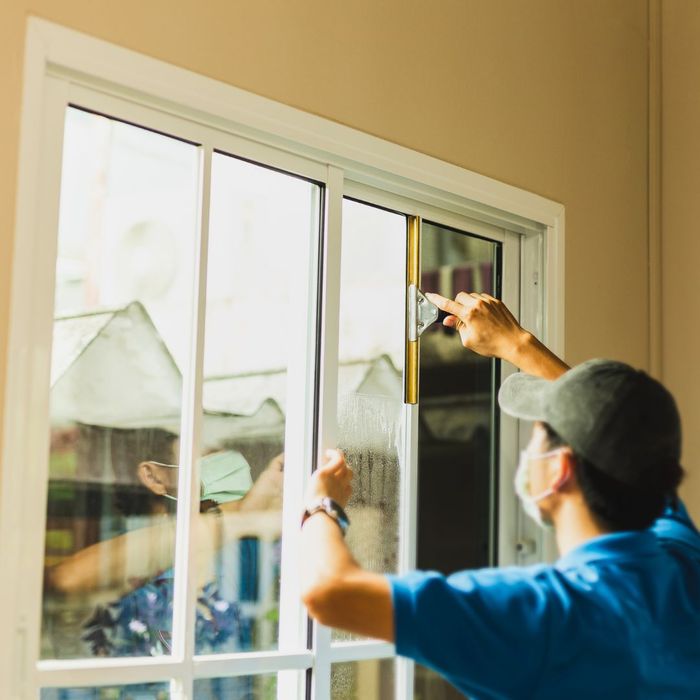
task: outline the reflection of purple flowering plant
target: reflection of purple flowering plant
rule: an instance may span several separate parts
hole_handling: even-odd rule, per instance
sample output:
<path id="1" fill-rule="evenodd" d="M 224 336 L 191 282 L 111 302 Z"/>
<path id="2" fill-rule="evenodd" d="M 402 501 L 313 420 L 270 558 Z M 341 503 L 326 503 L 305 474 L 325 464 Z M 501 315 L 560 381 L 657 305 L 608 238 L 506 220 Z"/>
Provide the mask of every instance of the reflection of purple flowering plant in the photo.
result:
<path id="1" fill-rule="evenodd" d="M 169 576 L 160 576 L 148 582 L 106 606 L 98 606 L 92 616 L 84 625 L 86 631 L 82 638 L 90 645 L 93 654 L 100 656 L 156 656 L 170 653 L 170 635 L 173 605 L 173 579 Z M 241 621 L 239 608 L 235 603 L 225 600 L 219 595 L 216 584 L 212 581 L 203 588 L 198 599 L 195 628 L 197 653 L 228 650 L 224 646 L 238 647 L 240 641 Z"/>
<path id="2" fill-rule="evenodd" d="M 212 582 L 205 585 L 198 598 L 198 604 L 195 627 L 196 653 L 204 653 L 208 651 L 224 651 L 223 647 L 228 643 L 240 641 L 241 621 L 239 606 L 233 602 L 224 600 L 219 594 L 216 583 Z"/>

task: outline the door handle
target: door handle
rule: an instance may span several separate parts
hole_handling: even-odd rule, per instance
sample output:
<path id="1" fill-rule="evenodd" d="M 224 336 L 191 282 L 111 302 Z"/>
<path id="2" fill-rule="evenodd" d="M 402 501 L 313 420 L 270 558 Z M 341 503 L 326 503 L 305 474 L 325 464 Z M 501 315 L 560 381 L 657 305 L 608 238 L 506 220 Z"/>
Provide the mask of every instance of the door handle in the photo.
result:
<path id="1" fill-rule="evenodd" d="M 419 388 L 420 354 L 420 337 L 425 330 L 439 318 L 439 309 L 426 298 L 419 288 L 420 280 L 420 258 L 421 218 L 416 216 L 408 216 L 407 243 L 406 305 L 406 336 L 404 400 L 406 404 L 416 404 L 418 400 Z"/>
<path id="2" fill-rule="evenodd" d="M 418 399 L 419 381 L 419 337 L 417 333 L 417 297 L 416 293 L 420 280 L 420 239 L 421 221 L 419 216 L 409 216 L 407 222 L 407 243 L 406 302 L 405 366 L 404 401 L 408 404 L 416 404 Z"/>

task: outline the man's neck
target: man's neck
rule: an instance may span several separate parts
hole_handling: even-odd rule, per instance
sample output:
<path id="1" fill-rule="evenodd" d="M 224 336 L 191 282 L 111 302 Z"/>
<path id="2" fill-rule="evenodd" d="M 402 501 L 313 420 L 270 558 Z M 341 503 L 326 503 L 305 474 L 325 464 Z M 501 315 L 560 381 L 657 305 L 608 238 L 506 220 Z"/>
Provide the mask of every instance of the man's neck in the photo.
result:
<path id="1" fill-rule="evenodd" d="M 562 502 L 553 518 L 556 534 L 556 539 L 560 555 L 564 555 L 588 541 L 602 535 L 609 534 L 609 531 L 603 528 L 594 520 L 585 504 L 580 499 L 572 498 Z"/>

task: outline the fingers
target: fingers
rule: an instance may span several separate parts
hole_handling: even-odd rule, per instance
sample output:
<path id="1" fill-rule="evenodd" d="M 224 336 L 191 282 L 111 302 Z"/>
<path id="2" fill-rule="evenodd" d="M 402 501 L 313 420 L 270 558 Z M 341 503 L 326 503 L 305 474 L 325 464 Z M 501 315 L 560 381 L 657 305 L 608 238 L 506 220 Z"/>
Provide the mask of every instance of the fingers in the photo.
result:
<path id="1" fill-rule="evenodd" d="M 455 316 L 463 316 L 466 310 L 462 304 L 452 300 L 435 293 L 427 293 L 425 296 L 434 304 L 439 308 L 444 311 Z"/>
<path id="2" fill-rule="evenodd" d="M 269 462 L 268 467 L 274 470 L 283 471 L 284 467 L 284 453 L 281 453 L 276 456 Z"/>
<path id="3" fill-rule="evenodd" d="M 325 460 L 322 466 L 323 469 L 331 470 L 344 465 L 345 461 L 344 455 L 342 451 L 334 448 L 335 449 L 326 449 L 324 456 Z"/>
<path id="4" fill-rule="evenodd" d="M 485 301 L 476 293 L 459 292 L 454 299 L 465 308 L 465 312 L 472 309 L 479 303 Z"/>

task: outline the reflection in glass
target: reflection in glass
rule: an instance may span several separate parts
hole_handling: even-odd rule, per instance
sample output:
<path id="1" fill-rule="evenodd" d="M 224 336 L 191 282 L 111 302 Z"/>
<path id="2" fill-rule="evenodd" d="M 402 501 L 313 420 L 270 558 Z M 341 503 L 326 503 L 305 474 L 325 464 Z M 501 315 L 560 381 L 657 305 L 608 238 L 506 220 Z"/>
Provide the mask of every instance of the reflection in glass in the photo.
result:
<path id="1" fill-rule="evenodd" d="M 372 660 L 333 664 L 331 674 L 331 700 L 391 700 L 394 696 L 395 663 L 393 659 Z"/>
<path id="2" fill-rule="evenodd" d="M 239 676 L 225 678 L 203 679 L 194 680 L 194 700 L 277 700 L 277 674 L 266 674 L 265 675 Z"/>
<path id="3" fill-rule="evenodd" d="M 353 526 L 348 530 L 348 544 L 359 562 L 366 568 L 379 572 L 397 571 L 399 467 L 403 405 L 403 386 L 402 379 L 405 325 L 406 220 L 403 216 L 350 200 L 344 200 L 343 212 L 342 262 L 340 292 L 340 321 L 338 411 L 338 441 L 354 471 L 353 494 L 347 510 Z M 346 634 L 335 631 L 334 638 L 348 638 Z"/>
<path id="4" fill-rule="evenodd" d="M 189 361 L 187 325 L 192 310 L 196 232 L 198 153 L 194 145 L 70 107 L 66 113 L 58 242 L 50 396 L 51 428 L 41 651 L 42 659 L 169 654 L 170 644 L 174 531 L 174 502 L 163 495 L 175 493 L 171 477 L 165 473 L 156 488 L 144 480 L 143 463 L 149 460 L 165 463 L 177 462 L 181 407 L 182 369 Z M 92 691 L 84 697 L 106 697 L 104 689 Z"/>
<path id="5" fill-rule="evenodd" d="M 42 689 L 40 693 L 41 700 L 170 700 L 169 683 L 144 683 L 122 686 L 87 688 L 52 688 Z"/>
<path id="6" fill-rule="evenodd" d="M 307 322 L 291 304 L 299 267 L 295 262 L 309 247 L 311 230 L 319 225 L 320 189 L 316 184 L 216 152 L 213 158 L 208 263 L 203 401 L 205 412 L 202 436 L 202 499 L 208 512 L 201 518 L 197 546 L 197 567 L 201 588 L 196 633 L 196 653 L 204 654 L 276 648 L 278 638 L 282 492 L 289 338 L 294 334 L 294 324 Z M 228 678 L 227 683 L 244 682 Z"/>
<path id="7" fill-rule="evenodd" d="M 417 566 L 421 569 L 435 570 L 448 574 L 463 569 L 487 566 L 495 563 L 496 479 L 496 430 L 495 391 L 496 361 L 465 350 L 456 331 L 434 323 L 421 338 Z M 461 291 L 500 294 L 500 246 L 496 243 L 423 222 L 421 243 L 422 273 L 421 287 L 424 292 L 433 291 L 452 298 Z M 416 665 L 415 700 L 456 700 L 463 697 L 451 685 L 426 668 Z"/>

